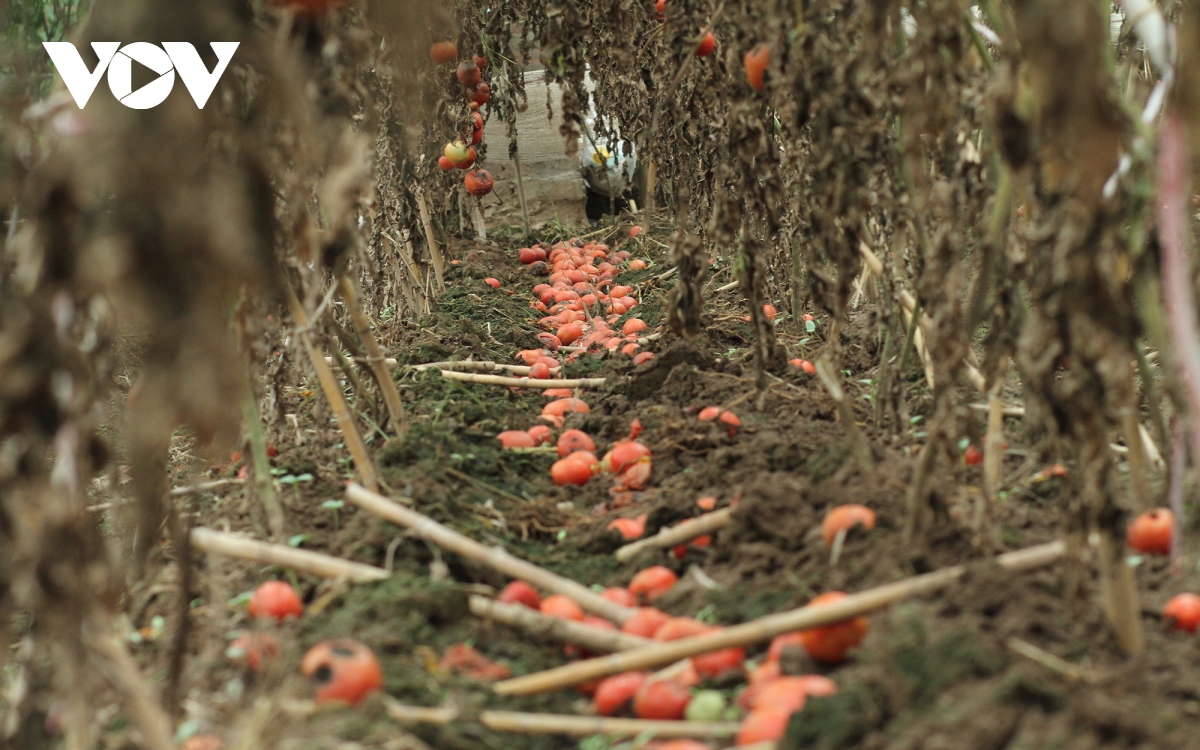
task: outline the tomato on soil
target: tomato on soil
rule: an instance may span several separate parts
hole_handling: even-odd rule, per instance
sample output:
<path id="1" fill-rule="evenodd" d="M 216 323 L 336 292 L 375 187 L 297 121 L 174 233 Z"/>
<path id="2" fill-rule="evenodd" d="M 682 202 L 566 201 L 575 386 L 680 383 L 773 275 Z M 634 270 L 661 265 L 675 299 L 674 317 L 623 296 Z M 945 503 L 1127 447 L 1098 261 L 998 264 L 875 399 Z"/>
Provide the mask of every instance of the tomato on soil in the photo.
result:
<path id="1" fill-rule="evenodd" d="M 383 673 L 374 652 L 362 643 L 351 639 L 337 639 L 319 643 L 307 652 L 301 664 L 301 673 L 315 680 L 316 688 L 314 696 L 317 703 L 340 702 L 355 704 L 370 693 L 383 689 Z"/>
<path id="2" fill-rule="evenodd" d="M 633 595 L 651 601 L 664 594 L 672 588 L 679 579 L 674 572 L 663 566 L 652 566 L 641 571 L 634 576 L 628 588 Z"/>
<path id="3" fill-rule="evenodd" d="M 497 601 L 504 603 L 513 603 L 520 604 L 534 610 L 540 610 L 541 598 L 535 589 L 525 581 L 516 580 L 509 583 L 500 593 L 497 597 Z"/>
<path id="4" fill-rule="evenodd" d="M 260 585 L 253 593 L 249 602 L 249 613 L 251 617 L 258 619 L 271 619 L 279 621 L 302 616 L 304 611 L 304 607 L 299 595 L 291 585 L 282 581 L 270 581 Z"/>
<path id="5" fill-rule="evenodd" d="M 1139 515 L 1127 529 L 1127 546 L 1142 554 L 1170 555 L 1174 528 L 1174 517 L 1172 512 L 1165 508 L 1156 508 Z"/>

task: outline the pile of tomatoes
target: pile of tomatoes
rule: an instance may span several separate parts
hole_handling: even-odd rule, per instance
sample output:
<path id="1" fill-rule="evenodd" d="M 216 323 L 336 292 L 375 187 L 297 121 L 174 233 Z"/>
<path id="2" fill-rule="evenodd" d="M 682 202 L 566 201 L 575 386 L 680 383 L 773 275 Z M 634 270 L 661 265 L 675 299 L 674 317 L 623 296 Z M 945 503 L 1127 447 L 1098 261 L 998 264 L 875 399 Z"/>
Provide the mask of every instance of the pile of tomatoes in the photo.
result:
<path id="1" fill-rule="evenodd" d="M 801 648 L 816 662 L 830 666 L 842 663 L 865 636 L 869 626 L 863 617 L 777 636 L 757 666 L 746 662 L 746 650 L 741 647 L 725 648 L 696 656 L 658 674 L 627 672 L 579 686 L 579 691 L 591 696 L 596 713 L 606 717 L 628 712 L 642 719 L 712 721 L 732 715 L 724 695 L 715 690 L 694 690 L 704 679 L 725 679 L 743 673 L 749 681 L 735 702 L 742 717 L 737 742 L 742 746 L 781 738 L 792 714 L 802 709 L 809 697 L 830 696 L 838 691 L 835 682 L 822 675 L 785 675 L 779 666 L 786 648 Z M 628 634 L 664 642 L 721 632 L 722 628 L 687 617 L 674 617 L 650 605 L 673 588 L 678 580 L 674 572 L 662 566 L 654 566 L 638 572 L 626 587 L 607 588 L 601 595 L 622 606 L 638 609 L 619 629 Z M 585 614 L 580 606 L 561 594 L 542 598 L 530 584 L 520 580 L 511 582 L 498 596 L 499 601 L 523 605 L 552 617 L 573 620 L 602 630 L 616 630 L 617 626 L 603 618 Z M 847 596 L 840 592 L 828 592 L 813 599 L 808 606 L 818 607 L 835 602 Z M 566 647 L 566 656 L 587 658 L 593 655 L 574 646 Z M 701 750 L 707 746 L 690 741 L 679 748 Z"/>

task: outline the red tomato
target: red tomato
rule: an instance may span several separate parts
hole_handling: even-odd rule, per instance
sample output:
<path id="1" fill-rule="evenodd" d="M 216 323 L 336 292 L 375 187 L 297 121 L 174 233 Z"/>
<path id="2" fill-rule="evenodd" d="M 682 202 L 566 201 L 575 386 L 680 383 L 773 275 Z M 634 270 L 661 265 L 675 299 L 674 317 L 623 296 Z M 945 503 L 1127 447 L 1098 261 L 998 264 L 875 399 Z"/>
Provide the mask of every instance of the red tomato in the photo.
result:
<path id="1" fill-rule="evenodd" d="M 457 58 L 458 51 L 454 42 L 446 41 L 434 43 L 430 48 L 430 56 L 432 61 L 436 64 L 443 64 L 451 62 Z"/>
<path id="2" fill-rule="evenodd" d="M 780 740 L 786 731 L 791 715 L 789 712 L 768 708 L 749 713 L 743 720 L 736 738 L 738 746 L 750 745 L 763 742 Z"/>
<path id="3" fill-rule="evenodd" d="M 815 366 L 807 360 L 797 358 L 789 360 L 789 364 L 802 370 L 810 375 L 815 374 Z"/>
<path id="4" fill-rule="evenodd" d="M 816 661 L 828 664 L 837 664 L 845 661 L 848 651 L 861 643 L 868 630 L 868 620 L 864 617 L 856 617 L 851 619 L 815 628 L 799 631 L 801 642 L 808 654 Z M 807 606 L 823 606 L 845 598 L 846 593 L 834 591 L 822 594 L 810 601 Z"/>
<path id="5" fill-rule="evenodd" d="M 715 419 L 720 415 L 721 411 L 720 407 L 714 406 L 704 407 L 699 413 L 697 418 L 701 421 L 711 421 Z"/>
<path id="6" fill-rule="evenodd" d="M 665 0 L 657 0 L 655 8 L 655 18 L 658 20 L 664 20 L 665 16 Z"/>
<path id="7" fill-rule="evenodd" d="M 766 318 L 770 321 L 774 321 L 777 315 L 777 310 L 772 304 L 768 303 L 763 305 L 762 311 Z"/>
<path id="8" fill-rule="evenodd" d="M 566 620 L 582 621 L 585 616 L 583 609 L 573 600 L 563 595 L 552 595 L 542 600 L 539 610 L 544 614 Z"/>
<path id="9" fill-rule="evenodd" d="M 587 434 L 580 430 L 576 429 L 568 429 L 563 432 L 557 443 L 557 449 L 559 457 L 564 457 L 576 451 L 595 451 L 595 445 L 593 441 Z"/>
<path id="10" fill-rule="evenodd" d="M 534 610 L 540 610 L 541 604 L 541 598 L 535 589 L 527 582 L 520 580 L 516 580 L 509 583 L 500 593 L 497 597 L 497 601 L 504 603 L 512 603 L 519 604 Z"/>
<path id="11" fill-rule="evenodd" d="M 261 671 L 264 665 L 278 658 L 281 652 L 281 648 L 277 639 L 267 633 L 251 633 L 241 635 L 230 643 L 227 654 L 236 661 L 243 661 L 250 670 L 257 673 Z"/>
<path id="12" fill-rule="evenodd" d="M 593 475 L 597 464 L 594 454 L 587 451 L 577 451 L 564 458 L 558 460 L 551 467 L 551 477 L 557 486 L 572 484 L 581 486 L 587 483 Z"/>
<path id="13" fill-rule="evenodd" d="M 593 703 L 597 713 L 603 716 L 611 716 L 627 704 L 638 692 L 646 681 L 647 674 L 643 672 L 627 672 L 606 678 L 597 687 L 593 697 Z"/>
<path id="14" fill-rule="evenodd" d="M 635 518 L 618 518 L 610 522 L 606 528 L 608 530 L 616 530 L 620 532 L 623 538 L 627 541 L 638 539 L 644 534 L 648 514 L 643 514 Z"/>
<path id="15" fill-rule="evenodd" d="M 313 678 L 317 686 L 314 696 L 317 704 L 336 701 L 355 704 L 370 693 L 383 688 L 383 674 L 373 650 L 359 642 L 348 638 L 321 642 L 308 651 L 301 664 L 301 673 Z"/>
<path id="16" fill-rule="evenodd" d="M 1195 632 L 1200 624 L 1200 597 L 1192 593 L 1182 593 L 1170 598 L 1163 611 L 1163 617 L 1172 622 L 1173 628 L 1190 633 Z"/>
<path id="17" fill-rule="evenodd" d="M 497 439 L 501 442 L 503 449 L 522 448 L 530 448 L 535 446 L 535 442 L 532 436 L 528 432 L 511 430 L 498 434 Z"/>
<path id="18" fill-rule="evenodd" d="M 1143 554 L 1154 554 L 1169 555 L 1171 550 L 1174 522 L 1173 512 L 1165 508 L 1156 508 L 1139 515 L 1127 530 L 1127 546 Z"/>
<path id="19" fill-rule="evenodd" d="M 455 166 L 452 161 L 444 155 L 438 157 L 437 163 L 440 169 L 445 172 L 451 171 Z"/>
<path id="20" fill-rule="evenodd" d="M 570 345 L 583 335 L 582 327 L 577 323 L 568 323 L 557 330 L 556 334 L 561 342 L 566 345 Z"/>
<path id="21" fill-rule="evenodd" d="M 479 67 L 473 61 L 464 61 L 458 64 L 456 71 L 456 77 L 463 86 L 468 87 L 473 87 L 480 83 L 481 75 Z"/>
<path id="22" fill-rule="evenodd" d="M 648 457 L 643 457 L 635 463 L 624 470 L 618 477 L 620 486 L 624 487 L 625 489 L 640 490 L 645 488 L 651 475 L 653 465 L 652 460 Z"/>
<path id="23" fill-rule="evenodd" d="M 763 86 L 763 77 L 769 62 L 769 47 L 765 44 L 759 44 L 745 54 L 743 60 L 749 84 L 757 91 L 761 91 Z"/>
<path id="24" fill-rule="evenodd" d="M 656 609 L 648 607 L 641 607 L 621 627 L 622 632 L 647 638 L 652 638 L 657 630 L 672 617 Z"/>
<path id="25" fill-rule="evenodd" d="M 543 408 L 542 415 L 550 415 L 561 416 L 568 412 L 589 413 L 591 408 L 581 399 L 573 398 L 563 398 L 547 403 Z"/>
<path id="26" fill-rule="evenodd" d="M 624 323 L 622 331 L 625 336 L 630 336 L 638 332 L 646 329 L 647 325 L 644 320 L 637 318 L 631 318 Z"/>
<path id="27" fill-rule="evenodd" d="M 651 450 L 642 443 L 635 441 L 624 441 L 615 445 L 605 456 L 602 462 L 602 466 L 605 470 L 618 474 L 635 464 L 643 458 L 651 457 Z"/>
<path id="28" fill-rule="evenodd" d="M 639 259 L 635 259 L 629 263 L 629 269 L 634 271 L 643 270 L 647 267 L 646 261 Z"/>
<path id="29" fill-rule="evenodd" d="M 963 463 L 968 466 L 975 466 L 981 464 L 983 461 L 983 454 L 980 449 L 973 445 L 969 445 L 965 450 L 962 457 Z"/>
<path id="30" fill-rule="evenodd" d="M 527 432 L 534 441 L 536 446 L 552 441 L 552 432 L 551 428 L 545 425 L 534 425 Z"/>
<path id="31" fill-rule="evenodd" d="M 637 607 L 638 603 L 636 597 L 631 594 L 627 589 L 620 587 L 609 587 L 602 593 L 602 597 L 619 605 L 625 607 Z"/>
<path id="32" fill-rule="evenodd" d="M 674 586 L 678 579 L 675 573 L 663 566 L 653 566 L 637 573 L 629 585 L 629 591 L 640 599 L 644 598 L 651 601 L 666 593 Z"/>
<path id="33" fill-rule="evenodd" d="M 695 52 L 696 56 L 701 57 L 705 57 L 711 54 L 715 47 L 715 36 L 710 32 L 705 32 L 704 36 Z"/>
<path id="34" fill-rule="evenodd" d="M 472 88 L 468 88 L 467 93 L 467 97 L 471 103 L 477 106 L 481 106 L 487 103 L 490 99 L 490 86 L 485 82 L 481 82 Z"/>
<path id="35" fill-rule="evenodd" d="M 629 231 L 629 238 L 636 238 L 642 231 L 642 226 L 636 226 L 631 227 Z"/>
<path id="36" fill-rule="evenodd" d="M 730 435 L 733 435 L 737 428 L 741 427 L 741 420 L 735 413 L 729 410 L 721 412 L 719 417 L 719 421 L 728 426 Z"/>
<path id="37" fill-rule="evenodd" d="M 472 195 L 478 197 L 484 196 L 492 192 L 494 185 L 493 179 L 488 170 L 478 169 L 467 172 L 464 178 L 464 184 L 468 192 Z"/>
<path id="38" fill-rule="evenodd" d="M 481 70 L 486 69 L 487 65 L 487 58 L 483 55 L 479 54 L 475 54 L 473 57 L 473 61 L 477 67 Z"/>
<path id="39" fill-rule="evenodd" d="M 808 696 L 815 693 L 809 693 L 810 683 L 807 677 L 794 676 L 782 676 L 766 682 L 761 682 L 744 692 L 738 704 L 749 710 L 756 710 L 766 708 L 774 708 L 791 713 L 802 709 Z M 836 693 L 836 684 L 833 689 Z"/>
<path id="40" fill-rule="evenodd" d="M 536 261 L 537 257 L 536 253 L 530 248 L 520 248 L 518 255 L 519 262 L 526 265 L 530 264 Z"/>
<path id="41" fill-rule="evenodd" d="M 871 509 L 859 504 L 846 504 L 834 508 L 827 513 L 822 524 L 822 536 L 826 546 L 832 545 L 839 532 L 846 531 L 860 524 L 866 530 L 874 529 L 876 515 Z"/>
<path id="42" fill-rule="evenodd" d="M 531 366 L 527 376 L 535 379 L 550 379 L 552 374 L 549 366 L 541 362 L 538 362 Z"/>
<path id="43" fill-rule="evenodd" d="M 711 511 L 715 509 L 717 504 L 717 498 L 710 496 L 705 496 L 697 499 L 697 506 L 704 511 Z"/>
<path id="44" fill-rule="evenodd" d="M 631 441 L 635 441 L 644 429 L 639 419 L 635 418 L 630 425 L 630 432 L 628 438 Z"/>
<path id="45" fill-rule="evenodd" d="M 304 611 L 304 607 L 299 595 L 290 584 L 280 581 L 269 581 L 259 586 L 254 592 L 249 602 L 249 615 L 256 619 L 270 619 L 281 621 L 294 617 L 300 617 Z"/>
<path id="46" fill-rule="evenodd" d="M 688 687 L 672 680 L 664 679 L 644 683 L 634 697 L 633 711 L 637 718 L 663 720 L 682 720 L 692 694 Z"/>
<path id="47" fill-rule="evenodd" d="M 635 355 L 632 360 L 633 365 L 638 366 L 655 358 L 655 354 L 652 352 L 642 352 Z"/>

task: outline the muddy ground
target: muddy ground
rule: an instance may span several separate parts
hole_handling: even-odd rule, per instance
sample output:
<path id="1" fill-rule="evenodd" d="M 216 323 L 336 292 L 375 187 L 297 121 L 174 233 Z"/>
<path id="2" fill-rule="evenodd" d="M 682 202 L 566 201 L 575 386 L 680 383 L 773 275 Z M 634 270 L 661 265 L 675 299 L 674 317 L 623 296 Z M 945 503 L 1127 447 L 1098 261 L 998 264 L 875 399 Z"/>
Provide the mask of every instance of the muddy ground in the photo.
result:
<path id="1" fill-rule="evenodd" d="M 412 424 L 406 440 L 393 440 L 359 421 L 390 491 L 440 522 L 588 585 L 622 585 L 647 564 L 666 564 L 680 573 L 682 584 L 658 604 L 668 611 L 730 624 L 800 605 L 824 590 L 854 591 L 985 556 L 973 523 L 982 494 L 981 468 L 943 460 L 933 484 L 944 513 L 927 537 L 909 546 L 901 540 L 905 492 L 914 468 L 929 393 L 915 366 L 906 375 L 911 425 L 898 436 L 876 430 L 868 397 L 882 344 L 872 337 L 870 301 L 856 310 L 843 338 L 857 418 L 871 444 L 876 466 L 868 474 L 857 468 L 832 401 L 817 379 L 785 364 L 788 357 L 808 357 L 822 344 L 823 319 L 811 335 L 784 320 L 771 385 L 760 399 L 753 389 L 749 328 L 735 290 L 713 295 L 728 273 L 713 275 L 700 337 L 687 342 L 667 333 L 650 347 L 658 357 L 635 369 L 628 357 L 584 358 L 568 367 L 569 375 L 629 378 L 626 385 L 586 393 L 592 411 L 566 419 L 604 445 L 625 435 L 636 417 L 655 459 L 651 486 L 617 509 L 604 481 L 557 489 L 548 478 L 552 455 L 502 453 L 494 435 L 533 425 L 545 399 L 539 392 L 456 382 L 399 368 L 395 373 Z M 580 747 L 579 740 L 550 736 L 497 735 L 467 720 L 444 727 L 401 727 L 386 717 L 379 702 L 308 718 L 289 714 L 282 699 L 307 695 L 296 668 L 306 648 L 325 637 L 352 636 L 374 648 L 384 664 L 387 694 L 405 703 L 430 706 L 452 703 L 470 713 L 484 707 L 574 713 L 588 710 L 589 703 L 572 689 L 529 698 L 496 698 L 485 684 L 446 674 L 436 663 L 449 645 L 466 641 L 519 676 L 564 663 L 563 649 L 467 614 L 466 594 L 505 584 L 502 575 L 439 550 L 351 506 L 333 507 L 353 470 L 320 392 L 315 386 L 284 389 L 270 439 L 279 452 L 273 460 L 294 545 L 395 569 L 391 581 L 340 589 L 301 574 L 219 558 L 196 557 L 183 707 L 192 728 L 224 736 L 231 747 L 332 748 L 543 749 Z M 1167 632 L 1156 614 L 1170 595 L 1198 585 L 1194 554 L 1185 554 L 1182 574 L 1172 575 L 1162 558 L 1138 563 L 1148 643 L 1144 657 L 1130 663 L 1120 657 L 1090 582 L 1072 596 L 1067 564 L 1020 576 L 981 566 L 944 593 L 871 616 L 869 637 L 849 664 L 827 672 L 842 689 L 835 697 L 811 700 L 793 722 L 782 748 L 999 749 L 1194 748 L 1200 713 L 1197 639 Z M 376 325 L 389 354 L 405 364 L 461 358 L 513 362 L 514 351 L 535 346 L 537 312 L 527 306 L 535 279 L 516 260 L 517 239 L 456 246 L 456 259 L 434 313 L 412 325 L 381 318 Z M 1054 540 L 1071 478 L 1033 481 L 1044 460 L 1020 444 L 1020 419 L 1007 420 L 1006 496 L 994 510 L 996 552 Z M 297 581 L 310 613 L 285 628 L 284 661 L 267 675 L 248 675 L 225 656 L 230 639 L 252 626 L 239 597 L 273 576 Z M 695 500 L 713 495 L 722 507 L 738 499 L 734 524 L 679 561 L 661 550 L 622 565 L 611 554 L 623 541 L 605 527 L 613 517 L 649 513 L 648 534 L 698 512 Z M 146 673 L 164 680 L 169 647 L 154 631 L 172 632 L 177 570 L 166 547 L 149 582 L 130 594 L 131 626 L 148 634 L 134 650 Z M 644 303 L 635 310 L 653 329 L 660 324 L 671 280 L 662 283 L 664 229 L 629 240 L 627 222 L 612 229 L 610 243 L 651 261 L 648 270 L 622 274 Z M 185 499 L 188 523 L 262 535 L 265 518 L 240 485 L 231 485 Z M 837 566 L 831 566 L 818 529 L 825 510 L 844 502 L 865 503 L 879 514 L 874 531 L 852 535 Z M 194 459 L 180 436 L 173 471 L 176 486 L 238 474 L 240 462 L 210 465 Z M 1004 645 L 1016 636 L 1078 666 L 1087 679 L 1080 682 L 1016 654 Z M 743 427 L 733 438 L 694 415 L 709 404 L 731 406 L 741 415 Z M 113 710 L 108 746 L 130 746 L 125 719 Z M 964 411 L 976 434 L 984 432 L 981 413 Z M 490 275 L 503 282 L 499 291 L 481 282 Z M 814 664 L 795 663 L 793 670 L 823 671 Z"/>

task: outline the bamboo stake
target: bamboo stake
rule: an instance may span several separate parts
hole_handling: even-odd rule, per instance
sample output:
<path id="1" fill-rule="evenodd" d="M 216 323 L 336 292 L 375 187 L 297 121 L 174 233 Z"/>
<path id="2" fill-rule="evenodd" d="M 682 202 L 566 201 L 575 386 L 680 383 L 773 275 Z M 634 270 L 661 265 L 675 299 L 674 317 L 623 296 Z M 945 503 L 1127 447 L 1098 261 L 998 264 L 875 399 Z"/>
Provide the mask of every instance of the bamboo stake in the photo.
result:
<path id="1" fill-rule="evenodd" d="M 425 232 L 430 251 L 430 255 L 438 287 L 440 292 L 445 292 L 444 273 L 442 254 L 435 235 L 426 201 L 423 192 L 416 192 L 416 198 L 420 216 Z"/>
<path id="2" fill-rule="evenodd" d="M 491 619 L 522 630 L 532 636 L 543 638 L 549 637 L 561 642 L 580 645 L 596 651 L 608 653 L 633 649 L 650 644 L 652 640 L 614 630 L 605 630 L 574 621 L 548 616 L 522 605 L 499 602 L 479 595 L 474 595 L 469 598 L 470 612 L 483 619 Z"/>
<path id="3" fill-rule="evenodd" d="M 723 508 L 680 523 L 673 527 L 661 529 L 656 535 L 630 543 L 618 549 L 615 553 L 616 560 L 623 562 L 633 558 L 645 549 L 656 548 L 670 548 L 689 541 L 695 538 L 726 527 L 731 523 L 733 508 Z"/>
<path id="4" fill-rule="evenodd" d="M 448 724 L 458 718 L 459 713 L 456 709 L 447 707 L 434 708 L 401 704 L 388 696 L 384 696 L 386 714 L 392 719 L 402 723 L 423 723 L 439 725 Z"/>
<path id="5" fill-rule="evenodd" d="M 309 318 L 290 284 L 285 281 L 285 289 L 292 315 L 297 327 L 297 331 L 328 401 L 333 410 L 346 447 L 350 452 L 364 485 L 373 488 L 378 488 L 378 481 L 375 469 L 354 421 L 353 415 L 342 391 L 329 365 L 320 351 L 313 343 L 308 330 Z"/>
<path id="6" fill-rule="evenodd" d="M 948 586 L 961 577 L 970 569 L 967 565 L 959 565 L 858 592 L 833 603 L 818 607 L 805 607 L 771 615 L 717 632 L 614 654 L 500 682 L 493 687 L 500 695 L 528 695 L 565 687 L 620 672 L 651 668 L 715 650 L 757 644 L 784 633 L 831 624 L 874 611 L 903 600 L 932 593 Z M 1063 542 L 1058 541 L 999 555 L 993 562 L 1009 572 L 1025 571 L 1047 566 L 1063 556 L 1067 547 Z"/>
<path id="7" fill-rule="evenodd" d="M 362 311 L 354 283 L 345 275 L 338 280 L 339 292 L 348 309 L 355 330 L 366 351 L 369 367 L 382 394 L 394 429 L 398 436 L 402 436 L 407 428 L 403 406 L 398 391 L 384 360 L 384 354 L 371 328 L 370 322 Z"/>
<path id="8" fill-rule="evenodd" d="M 575 601 L 586 610 L 622 625 L 637 610 L 615 604 L 583 585 L 516 557 L 499 547 L 489 548 L 419 513 L 352 482 L 346 489 L 345 496 L 351 502 L 394 523 L 416 531 L 420 536 L 448 550 L 549 591 L 567 596 Z"/>
<path id="9" fill-rule="evenodd" d="M 311 551 L 292 548 L 284 545 L 263 542 L 197 526 L 190 531 L 190 541 L 194 548 L 209 554 L 219 554 L 293 569 L 330 579 L 345 578 L 356 583 L 361 583 L 384 580 L 391 576 L 388 572 L 380 568 Z"/>
<path id="10" fill-rule="evenodd" d="M 669 720 L 651 720 L 588 716 L 561 715 L 500 711 L 483 711 L 480 716 L 480 722 L 486 727 L 495 731 L 529 734 L 558 734 L 572 736 L 602 735 L 628 737 L 638 736 L 644 733 L 663 738 L 722 738 L 735 736 L 741 725 L 737 722 L 700 722 Z"/>
<path id="11" fill-rule="evenodd" d="M 464 361 L 448 361 L 409 365 L 404 365 L 405 368 L 421 371 L 432 369 L 483 372 L 488 373 L 498 371 L 504 371 L 519 375 L 527 375 L 531 368 L 523 365 L 511 365 L 498 363 L 491 361 L 480 361 L 466 360 Z M 395 368 L 399 366 L 397 359 L 388 357 L 381 360 L 386 367 Z M 561 370 L 561 366 L 549 367 L 551 374 L 557 375 Z M 332 357 L 325 357 L 326 361 L 332 365 L 336 360 Z"/>
<path id="12" fill-rule="evenodd" d="M 460 381 L 481 384 L 549 389 L 554 388 L 595 388 L 605 386 L 607 378 L 549 379 L 508 377 L 485 374 L 465 373 L 448 370 L 438 370 L 444 378 Z"/>

